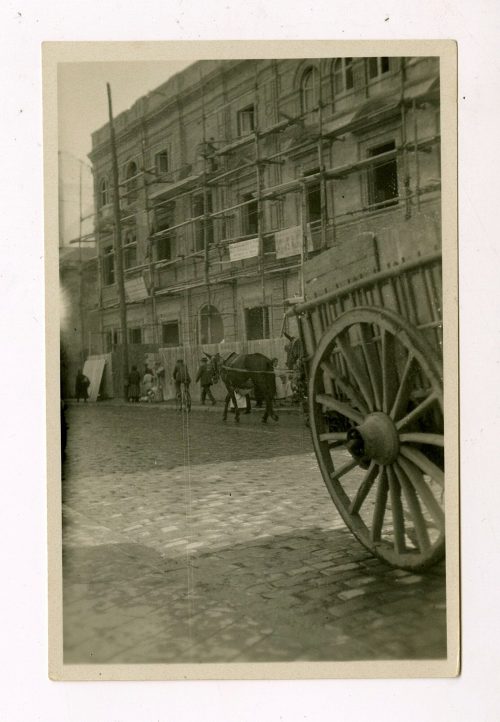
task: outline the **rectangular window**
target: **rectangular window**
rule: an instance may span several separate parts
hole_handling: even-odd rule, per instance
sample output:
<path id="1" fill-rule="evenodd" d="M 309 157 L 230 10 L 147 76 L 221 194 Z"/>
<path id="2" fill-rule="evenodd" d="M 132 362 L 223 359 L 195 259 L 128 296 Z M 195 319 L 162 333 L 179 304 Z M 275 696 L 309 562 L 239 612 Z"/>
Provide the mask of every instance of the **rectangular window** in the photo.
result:
<path id="1" fill-rule="evenodd" d="M 128 269 L 132 268 L 137 265 L 137 256 L 136 235 L 134 231 L 127 231 L 124 238 L 123 256 L 123 260 L 124 268 Z"/>
<path id="2" fill-rule="evenodd" d="M 368 73 L 369 79 L 373 79 L 383 74 L 388 73 L 390 68 L 389 57 L 369 57 L 368 60 Z"/>
<path id="3" fill-rule="evenodd" d="M 135 267 L 137 264 L 137 249 L 135 244 L 133 244 L 124 248 L 123 256 L 124 258 L 124 268 L 129 269 Z"/>
<path id="4" fill-rule="evenodd" d="M 103 281 L 104 285 L 111 285 L 115 283 L 114 253 L 113 246 L 106 246 L 104 250 L 102 262 L 103 277 Z"/>
<path id="5" fill-rule="evenodd" d="M 119 342 L 119 333 L 117 329 L 114 329 L 106 331 L 105 336 L 105 352 L 108 353 L 112 352 L 115 349 Z"/>
<path id="6" fill-rule="evenodd" d="M 269 319 L 269 311 L 267 306 L 259 306 L 245 309 L 245 323 L 247 340 L 255 340 L 259 339 L 270 338 Z"/>
<path id="7" fill-rule="evenodd" d="M 270 235 L 263 238 L 263 247 L 264 255 L 275 254 L 276 252 L 275 235 Z"/>
<path id="8" fill-rule="evenodd" d="M 397 204 L 398 200 L 398 185 L 397 162 L 396 157 L 388 159 L 382 160 L 378 163 L 374 163 L 368 170 L 368 201 L 371 206 L 384 207 Z M 368 152 L 369 157 L 376 157 L 385 153 L 395 150 L 395 142 L 391 141 L 371 149 Z"/>
<path id="9" fill-rule="evenodd" d="M 142 329 L 139 327 L 135 328 L 129 328 L 129 343 L 132 344 L 141 344 L 142 342 Z"/>
<path id="10" fill-rule="evenodd" d="M 239 136 L 247 135 L 255 130 L 255 108 L 254 104 L 250 104 L 252 105 L 247 106 L 238 112 L 238 132 Z"/>
<path id="11" fill-rule="evenodd" d="M 168 151 L 165 149 L 155 155 L 155 165 L 156 173 L 159 175 L 168 173 L 169 169 L 169 162 Z"/>
<path id="12" fill-rule="evenodd" d="M 306 188 L 307 190 L 307 222 L 312 223 L 321 221 L 321 192 L 319 180 L 307 184 Z M 306 176 L 315 174 L 319 172 L 319 168 L 316 168 L 305 174 Z"/>
<path id="13" fill-rule="evenodd" d="M 170 233 L 157 240 L 157 260 L 171 260 L 172 256 L 171 243 Z"/>
<path id="14" fill-rule="evenodd" d="M 242 229 L 244 235 L 256 235 L 258 232 L 258 204 L 252 193 L 243 195 L 243 202 L 249 201 L 248 205 L 242 207 L 243 218 Z"/>
<path id="15" fill-rule="evenodd" d="M 176 320 L 175 322 L 162 323 L 162 343 L 164 347 L 176 347 L 180 345 L 179 340 L 179 324 Z"/>
<path id="16" fill-rule="evenodd" d="M 153 217 L 152 232 L 155 233 L 169 228 L 170 226 L 175 225 L 175 201 L 170 201 L 167 203 L 162 203 L 155 206 L 153 210 Z"/>

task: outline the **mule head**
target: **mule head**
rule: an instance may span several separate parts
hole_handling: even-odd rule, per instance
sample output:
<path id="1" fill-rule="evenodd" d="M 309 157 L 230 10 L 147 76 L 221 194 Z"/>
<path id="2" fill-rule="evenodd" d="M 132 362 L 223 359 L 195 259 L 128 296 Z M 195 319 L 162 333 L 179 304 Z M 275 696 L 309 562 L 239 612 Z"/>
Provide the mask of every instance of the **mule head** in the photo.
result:
<path id="1" fill-rule="evenodd" d="M 213 355 L 208 353 L 204 351 L 204 355 L 208 360 L 208 365 L 211 370 L 213 378 L 213 382 L 217 383 L 220 377 L 220 368 L 221 364 L 220 355 L 218 354 Z"/>

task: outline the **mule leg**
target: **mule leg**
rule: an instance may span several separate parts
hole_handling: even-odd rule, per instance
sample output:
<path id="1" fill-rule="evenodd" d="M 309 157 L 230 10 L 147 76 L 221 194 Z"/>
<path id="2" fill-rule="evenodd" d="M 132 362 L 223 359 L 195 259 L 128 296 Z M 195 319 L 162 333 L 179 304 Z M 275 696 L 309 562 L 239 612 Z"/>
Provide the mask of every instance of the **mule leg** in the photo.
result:
<path id="1" fill-rule="evenodd" d="M 268 401 L 269 407 L 269 414 L 274 421 L 278 421 L 279 418 L 277 414 L 275 413 L 273 405 L 273 400 L 271 397 Z"/>
<path id="2" fill-rule="evenodd" d="M 261 420 L 263 424 L 264 423 L 267 423 L 267 421 L 269 414 L 269 402 L 267 398 L 265 400 L 265 410 Z"/>
<path id="3" fill-rule="evenodd" d="M 233 403 L 235 411 L 235 421 L 237 424 L 240 420 L 239 416 L 240 416 L 239 408 L 238 405 L 234 390 L 232 387 L 230 391 L 231 395 L 231 399 Z"/>
<path id="4" fill-rule="evenodd" d="M 227 419 L 228 407 L 230 399 L 230 395 L 229 391 L 228 391 L 225 398 L 225 401 L 223 413 L 223 421 L 226 421 Z"/>

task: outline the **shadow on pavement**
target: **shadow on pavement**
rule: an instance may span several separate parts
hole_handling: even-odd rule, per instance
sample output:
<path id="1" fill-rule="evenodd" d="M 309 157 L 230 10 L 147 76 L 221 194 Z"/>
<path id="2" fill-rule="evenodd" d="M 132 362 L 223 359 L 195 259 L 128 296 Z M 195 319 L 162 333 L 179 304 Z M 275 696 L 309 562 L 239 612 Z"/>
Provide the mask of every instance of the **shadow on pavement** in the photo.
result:
<path id="1" fill-rule="evenodd" d="M 168 557 L 143 544 L 110 544 L 65 547 L 63 556 L 64 600 L 64 663 L 157 663 L 253 661 L 419 659 L 444 657 L 446 653 L 446 618 L 444 564 L 421 576 L 392 569 L 374 558 L 345 530 L 327 531 L 309 527 L 298 534 L 258 538 L 249 543 L 216 549 L 207 553 L 182 553 Z"/>
<path id="2" fill-rule="evenodd" d="M 68 425 L 67 458 L 64 467 L 64 477 L 69 480 L 80 474 L 100 473 L 102 469 L 116 473 L 127 472 L 132 468 L 137 471 L 160 467 L 170 469 L 186 464 L 188 449 L 190 463 L 197 465 L 207 463 L 244 460 L 313 452 L 310 431 L 305 427 L 300 415 L 283 414 L 277 423 L 270 421 L 265 425 L 261 423 L 262 412 L 254 409 L 249 416 L 243 415 L 238 425 L 231 416 L 225 424 L 217 413 L 194 410 L 186 419 L 169 408 L 154 406 L 145 409 L 122 406 L 94 406 L 73 404 L 67 409 Z"/>

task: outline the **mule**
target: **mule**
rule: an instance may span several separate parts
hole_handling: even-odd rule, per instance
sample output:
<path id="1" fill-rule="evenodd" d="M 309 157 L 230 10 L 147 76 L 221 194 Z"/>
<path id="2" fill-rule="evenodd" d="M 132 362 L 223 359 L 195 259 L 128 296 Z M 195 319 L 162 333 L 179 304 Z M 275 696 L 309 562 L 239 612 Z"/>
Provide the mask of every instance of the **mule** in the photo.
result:
<path id="1" fill-rule="evenodd" d="M 227 392 L 225 400 L 223 415 L 223 421 L 227 420 L 229 401 L 233 402 L 235 413 L 235 422 L 239 422 L 240 412 L 235 395 L 235 390 L 247 397 L 247 413 L 249 409 L 249 392 L 252 388 L 257 399 L 261 398 L 265 403 L 265 409 L 261 422 L 266 423 L 269 417 L 276 421 L 278 417 L 274 411 L 273 403 L 276 393 L 276 389 L 274 369 L 271 360 L 262 354 L 258 353 L 249 354 L 233 352 L 223 359 L 217 354 L 213 356 L 206 354 L 210 361 L 215 379 L 221 378 L 226 388 Z"/>

